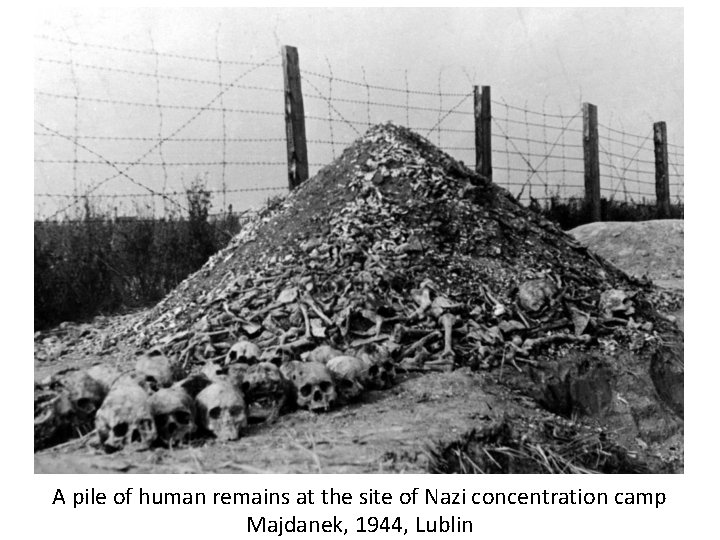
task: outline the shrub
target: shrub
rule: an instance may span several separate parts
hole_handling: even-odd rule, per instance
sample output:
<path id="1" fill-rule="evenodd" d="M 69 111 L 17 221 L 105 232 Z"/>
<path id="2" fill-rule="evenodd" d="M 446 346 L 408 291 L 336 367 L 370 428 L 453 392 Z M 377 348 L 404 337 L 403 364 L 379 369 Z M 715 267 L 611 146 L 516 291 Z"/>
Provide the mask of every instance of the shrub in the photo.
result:
<path id="1" fill-rule="evenodd" d="M 201 267 L 210 255 L 222 248 L 240 230 L 241 218 L 230 213 L 212 221 L 209 212 L 211 205 L 210 192 L 198 180 L 187 190 L 188 216 L 173 216 L 165 219 L 113 218 L 93 210 L 86 203 L 84 219 L 74 221 L 52 222 L 34 222 L 34 319 L 36 331 L 67 320 L 80 320 L 102 313 L 112 313 L 124 308 L 135 308 L 151 304 L 164 296 L 189 274 Z"/>

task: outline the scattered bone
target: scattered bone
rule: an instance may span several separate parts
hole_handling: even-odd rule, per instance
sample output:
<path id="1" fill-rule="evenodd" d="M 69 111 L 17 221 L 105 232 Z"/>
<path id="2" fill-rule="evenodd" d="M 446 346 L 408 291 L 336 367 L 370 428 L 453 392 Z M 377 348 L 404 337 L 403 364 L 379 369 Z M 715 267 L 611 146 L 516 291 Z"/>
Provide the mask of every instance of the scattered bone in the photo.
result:
<path id="1" fill-rule="evenodd" d="M 305 328 L 305 332 L 304 337 L 308 339 L 312 338 L 313 335 L 310 323 L 310 319 L 308 314 L 307 307 L 302 303 L 300 303 L 299 306 L 302 315 Z"/>
<path id="2" fill-rule="evenodd" d="M 412 320 L 421 318 L 426 311 L 432 306 L 431 291 L 429 287 L 424 287 L 419 290 L 413 291 L 413 298 L 419 306 L 408 318 Z"/>
<path id="3" fill-rule="evenodd" d="M 440 358 L 451 361 L 456 356 L 452 348 L 452 329 L 457 319 L 455 316 L 449 313 L 445 313 L 440 318 L 439 322 L 443 325 L 444 333 L 444 348 Z"/>
<path id="4" fill-rule="evenodd" d="M 401 353 L 400 358 L 405 358 L 413 353 L 429 344 L 429 342 L 442 336 L 442 333 L 436 330 L 433 330 L 424 336 L 408 347 Z"/>

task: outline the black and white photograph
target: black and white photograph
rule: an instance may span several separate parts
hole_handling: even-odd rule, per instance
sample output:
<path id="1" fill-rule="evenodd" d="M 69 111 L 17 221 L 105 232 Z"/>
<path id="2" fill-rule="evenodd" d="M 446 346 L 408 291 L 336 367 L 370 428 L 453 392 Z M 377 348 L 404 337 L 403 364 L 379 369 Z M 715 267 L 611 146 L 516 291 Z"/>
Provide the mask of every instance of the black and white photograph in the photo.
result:
<path id="1" fill-rule="evenodd" d="M 33 29 L 34 293 L 34 474 L 225 474 L 246 473 L 401 474 L 684 474 L 684 8 L 431 8 L 67 7 L 38 11 Z"/>

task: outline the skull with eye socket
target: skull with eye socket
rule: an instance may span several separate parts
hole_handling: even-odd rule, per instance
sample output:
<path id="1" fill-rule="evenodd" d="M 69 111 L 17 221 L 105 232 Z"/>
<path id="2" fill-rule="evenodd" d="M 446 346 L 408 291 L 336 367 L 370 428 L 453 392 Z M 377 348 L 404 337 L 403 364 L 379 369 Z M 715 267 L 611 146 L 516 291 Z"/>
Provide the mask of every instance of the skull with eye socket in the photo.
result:
<path id="1" fill-rule="evenodd" d="M 224 381 L 228 382 L 237 388 L 240 388 L 243 382 L 245 374 L 248 370 L 250 366 L 240 363 L 225 365 L 219 365 L 213 362 L 207 362 L 202 369 L 202 373 L 207 376 L 210 381 L 216 382 L 220 382 Z"/>
<path id="2" fill-rule="evenodd" d="M 326 366 L 319 363 L 310 362 L 291 361 L 280 368 L 282 372 L 293 385 L 296 404 L 300 407 L 315 412 L 329 410 L 337 400 L 336 388 L 331 375 Z"/>
<path id="3" fill-rule="evenodd" d="M 199 424 L 206 430 L 214 435 L 218 440 L 225 441 L 240 439 L 242 431 L 248 425 L 246 404 L 241 391 L 228 382 L 221 381 L 212 383 L 201 391 L 196 398 Z"/>
<path id="4" fill-rule="evenodd" d="M 155 348 L 139 356 L 136 362 L 135 370 L 140 380 L 137 382 L 150 393 L 157 392 L 160 388 L 167 388 L 171 386 L 175 377 L 175 369 L 171 362 L 159 349 Z"/>
<path id="5" fill-rule="evenodd" d="M 250 423 L 272 422 L 278 417 L 285 406 L 291 393 L 292 386 L 276 365 L 268 362 L 261 362 L 248 368 L 240 385 L 248 407 L 248 418 Z"/>
<path id="6" fill-rule="evenodd" d="M 149 402 L 150 410 L 156 424 L 158 439 L 169 447 L 176 446 L 182 442 L 186 442 L 188 438 L 196 429 L 195 418 L 196 412 L 194 399 L 180 386 L 160 389 L 150 397 Z"/>
<path id="7" fill-rule="evenodd" d="M 343 355 L 331 359 L 327 364 L 327 368 L 333 378 L 338 394 L 342 402 L 349 403 L 358 400 L 365 390 L 367 383 L 367 375 L 368 365 L 365 361 L 353 356 Z"/>
<path id="8" fill-rule="evenodd" d="M 370 344 L 363 347 L 356 355 L 367 364 L 367 383 L 370 388 L 383 390 L 389 388 L 395 384 L 396 376 L 395 362 L 392 360 L 390 351 L 385 347 Z"/>
<path id="9" fill-rule="evenodd" d="M 125 448 L 138 449 L 147 449 L 157 437 L 157 430 L 150 410 L 148 393 L 130 377 L 123 377 L 114 384 L 97 413 L 95 419 L 95 423 L 99 439 L 106 451 L 111 452 Z"/>
<path id="10" fill-rule="evenodd" d="M 225 363 L 228 364 L 240 363 L 248 365 L 253 365 L 259 361 L 261 354 L 260 348 L 252 342 L 245 340 L 241 340 L 232 345 L 225 358 Z"/>
<path id="11" fill-rule="evenodd" d="M 73 371 L 63 378 L 62 385 L 67 390 L 73 413 L 73 425 L 83 432 L 91 431 L 95 417 L 97 411 L 100 407 L 107 393 L 102 384 L 83 371 Z"/>

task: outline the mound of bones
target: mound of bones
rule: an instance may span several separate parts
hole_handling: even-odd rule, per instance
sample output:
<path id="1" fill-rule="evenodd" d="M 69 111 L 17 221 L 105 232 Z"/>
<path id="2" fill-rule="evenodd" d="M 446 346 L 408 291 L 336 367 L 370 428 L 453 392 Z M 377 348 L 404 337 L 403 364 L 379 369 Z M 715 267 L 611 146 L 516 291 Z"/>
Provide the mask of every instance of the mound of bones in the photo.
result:
<path id="1" fill-rule="evenodd" d="M 122 369 L 104 360 L 86 370 L 62 371 L 35 385 L 35 444 L 37 449 L 94 429 L 105 450 L 181 444 L 191 437 L 209 435 L 225 441 L 239 438 L 249 422 L 269 422 L 297 408 L 320 412 L 362 400 L 366 390 L 391 388 L 402 373 L 452 370 L 460 366 L 515 376 L 540 373 L 574 351 L 584 351 L 594 360 L 628 351 L 660 358 L 647 368 L 663 407 L 682 417 L 682 395 L 663 382 L 682 376 L 681 369 L 659 352 L 671 325 L 653 308 L 655 290 L 588 252 L 549 221 L 519 205 L 506 191 L 480 176 L 407 129 L 389 123 L 373 127 L 338 158 L 280 202 L 269 205 L 202 268 L 133 325 L 92 346 L 111 358 L 114 343 L 133 341 L 138 354 L 133 365 Z M 573 399 L 579 408 L 592 409 L 573 388 L 560 390 L 544 381 L 559 378 L 555 371 L 536 384 L 545 385 L 544 402 Z"/>

